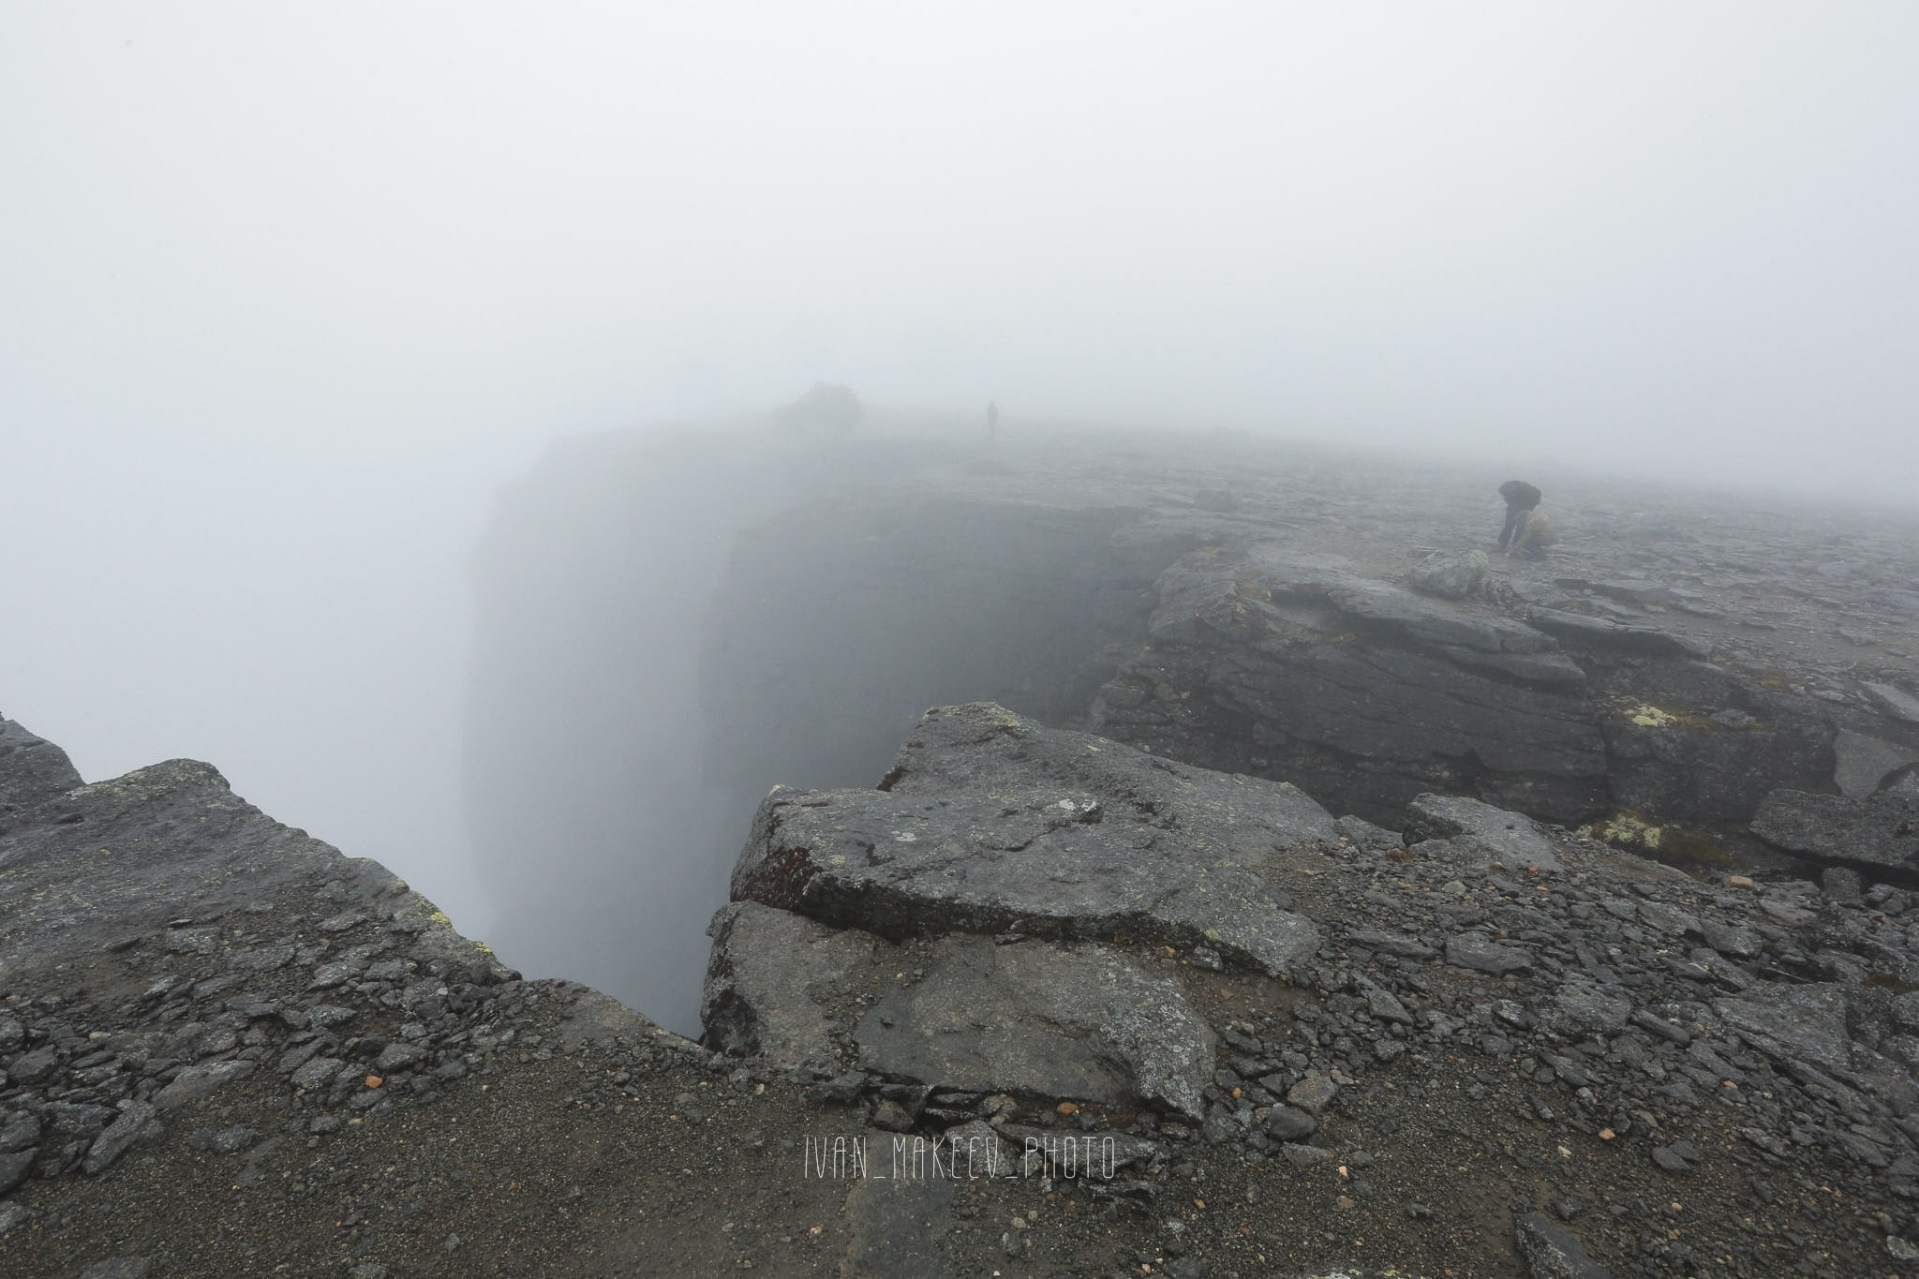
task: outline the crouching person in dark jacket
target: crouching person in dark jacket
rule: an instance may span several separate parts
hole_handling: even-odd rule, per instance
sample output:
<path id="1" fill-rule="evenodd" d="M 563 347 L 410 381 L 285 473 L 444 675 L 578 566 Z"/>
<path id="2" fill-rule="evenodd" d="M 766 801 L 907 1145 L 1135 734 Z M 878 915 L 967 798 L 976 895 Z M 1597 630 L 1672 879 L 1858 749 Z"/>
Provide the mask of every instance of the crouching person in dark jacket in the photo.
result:
<path id="1" fill-rule="evenodd" d="M 1510 480 L 1500 486 L 1499 492 L 1507 504 L 1506 518 L 1497 543 L 1502 550 L 1513 550 L 1515 542 L 1524 529 L 1528 518 L 1542 499 L 1542 492 L 1531 484 L 1516 480 Z"/>

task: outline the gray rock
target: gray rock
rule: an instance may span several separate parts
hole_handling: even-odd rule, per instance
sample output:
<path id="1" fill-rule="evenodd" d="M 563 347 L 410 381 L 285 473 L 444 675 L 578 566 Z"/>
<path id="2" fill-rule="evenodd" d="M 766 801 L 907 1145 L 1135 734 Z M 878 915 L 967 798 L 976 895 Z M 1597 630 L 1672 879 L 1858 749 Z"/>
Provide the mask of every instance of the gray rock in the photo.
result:
<path id="1" fill-rule="evenodd" d="M 1721 954 L 1736 959 L 1750 959 L 1760 954 L 1763 947 L 1763 940 L 1757 932 L 1747 927 L 1711 921 L 1702 924 L 1702 933 L 1707 946 Z"/>
<path id="2" fill-rule="evenodd" d="M 1633 1011 L 1630 1001 L 1608 993 L 1596 985 L 1582 981 L 1568 981 L 1560 989 L 1546 1011 L 1545 1022 L 1553 1032 L 1569 1038 L 1589 1034 L 1611 1035 L 1625 1028 Z"/>
<path id="3" fill-rule="evenodd" d="M 113 1163 L 142 1133 L 155 1116 L 156 1108 L 150 1103 L 135 1101 L 107 1126 L 94 1141 L 83 1162 L 83 1171 L 90 1175 L 98 1175 Z"/>
<path id="4" fill-rule="evenodd" d="M 1381 1021 L 1409 1026 L 1413 1024 L 1412 1016 L 1392 993 L 1372 982 L 1366 981 L 1361 984 L 1360 992 L 1367 1002 L 1369 1012 L 1375 1018 Z"/>
<path id="5" fill-rule="evenodd" d="M 316 886 L 326 884 L 339 909 L 359 908 L 390 922 L 412 959 L 443 964 L 446 972 L 479 985 L 495 983 L 510 972 L 456 932 L 434 908 L 375 862 L 345 858 L 331 846 L 273 820 L 236 796 L 215 768 L 190 760 L 170 760 L 109 780 L 67 790 L 54 801 L 0 819 L 0 866 L 8 880 L 8 909 L 0 920 L 0 952 L 26 959 L 7 973 L 9 982 L 38 981 L 62 965 L 88 962 L 104 947 L 140 935 L 158 940 L 157 950 L 191 956 L 217 951 L 220 929 L 196 924 L 273 901 L 311 899 Z M 204 980 L 194 985 L 196 997 L 209 993 Z M 197 921 L 193 927 L 169 927 L 182 918 Z"/>
<path id="6" fill-rule="evenodd" d="M 1448 963 L 1460 967 L 1502 976 L 1506 974 L 1530 971 L 1532 967 L 1531 955 L 1520 948 L 1498 944 L 1483 934 L 1467 933 L 1453 936 L 1446 942 L 1446 959 Z"/>
<path id="7" fill-rule="evenodd" d="M 1545 608 L 1533 608 L 1527 613 L 1528 620 L 1534 627 L 1577 647 L 1658 657 L 1709 659 L 1714 649 L 1711 642 L 1699 637 L 1649 626 L 1619 624 L 1600 618 Z"/>
<path id="8" fill-rule="evenodd" d="M 1333 1151 L 1324 1148 L 1294 1143 L 1285 1143 L 1281 1149 L 1281 1156 L 1287 1164 L 1299 1168 L 1308 1168 L 1322 1165 L 1332 1162 L 1336 1157 Z"/>
<path id="9" fill-rule="evenodd" d="M 59 1053 L 53 1044 L 46 1044 L 41 1047 L 16 1057 L 9 1068 L 9 1074 L 15 1082 L 29 1085 L 38 1084 L 52 1077 L 60 1067 Z"/>
<path id="10" fill-rule="evenodd" d="M 1370 849 L 1396 849 L 1404 846 L 1404 838 L 1400 832 L 1386 829 L 1353 815 L 1347 815 L 1339 818 L 1336 824 L 1337 833 L 1358 847 Z"/>
<path id="11" fill-rule="evenodd" d="M 1905 871 L 1919 870 L 1919 800 L 1883 792 L 1860 799 L 1777 788 L 1767 794 L 1750 826 L 1752 833 L 1773 846 L 1822 860 Z"/>
<path id="12" fill-rule="evenodd" d="M 1609 1272 L 1593 1260 L 1577 1239 L 1568 1230 L 1533 1212 L 1520 1218 L 1516 1226 L 1516 1243 L 1520 1254 L 1527 1266 L 1530 1279 L 1610 1279 Z"/>
<path id="13" fill-rule="evenodd" d="M 16 1113 L 8 1118 L 0 1128 L 0 1153 L 12 1153 L 37 1144 L 41 1137 L 43 1126 L 41 1120 L 31 1113 Z"/>
<path id="14" fill-rule="evenodd" d="M 1283 1142 L 1296 1142 L 1314 1133 L 1318 1127 L 1318 1120 L 1306 1110 L 1286 1105 L 1278 1105 L 1270 1108 L 1263 1120 L 1263 1126 L 1268 1135 Z"/>
<path id="15" fill-rule="evenodd" d="M 879 790 L 816 792 L 777 788 L 762 804 L 733 875 L 732 895 L 891 938 L 945 930 L 1101 939 L 1119 933 L 1184 949 L 1207 944 L 1230 961 L 1280 975 L 1318 948 L 1318 933 L 1257 873 L 1278 850 L 1334 840 L 1332 816 L 1290 785 L 1184 767 L 1107 740 L 1046 728 L 989 703 L 927 711 Z"/>
<path id="16" fill-rule="evenodd" d="M 1861 686 L 1888 714 L 1910 723 L 1919 723 L 1919 698 L 1894 685 L 1875 682 L 1865 682 Z"/>
<path id="17" fill-rule="evenodd" d="M 0 1205 L 0 1236 L 4 1236 L 11 1229 L 32 1215 L 30 1211 L 21 1205 L 9 1202 Z"/>
<path id="18" fill-rule="evenodd" d="M 1476 850 L 1486 863 L 1499 862 L 1516 871 L 1536 866 L 1543 871 L 1557 871 L 1560 866 L 1549 838 L 1531 818 L 1463 797 L 1428 794 L 1418 796 L 1408 805 L 1407 836 L 1415 840 L 1441 839 Z"/>
<path id="19" fill-rule="evenodd" d="M 329 917 L 319 922 L 316 926 L 320 931 L 327 933 L 338 933 L 347 931 L 366 921 L 367 917 L 366 912 L 359 910 L 348 910 Z"/>
<path id="20" fill-rule="evenodd" d="M 921 981 L 892 988 L 865 1013 L 855 1030 L 864 1069 L 943 1087 L 1094 1100 L 1116 1105 L 1147 1100 L 1196 1117 L 1204 1111 L 1200 1091 L 1212 1077 L 1214 1040 L 1210 1029 L 1188 1006 L 1177 982 L 1148 973 L 1128 956 L 1100 945 L 1035 943 L 999 947 L 989 938 L 952 936 L 932 944 Z"/>
<path id="21" fill-rule="evenodd" d="M 1287 1091 L 1286 1102 L 1315 1116 L 1321 1115 L 1332 1103 L 1337 1096 L 1338 1086 L 1328 1075 L 1316 1073 L 1308 1075 Z"/>
<path id="22" fill-rule="evenodd" d="M 700 1010 L 707 1043 L 723 1051 L 767 1058 L 779 1066 L 814 1066 L 831 1073 L 843 1065 L 834 1034 L 850 1028 L 858 1013 L 850 1001 L 869 992 L 880 974 L 880 952 L 893 949 L 873 935 L 854 929 L 835 929 L 793 913 L 752 902 L 735 902 L 719 909 L 707 931 L 713 942 Z"/>
<path id="23" fill-rule="evenodd" d="M 183 1068 L 168 1085 L 153 1096 L 153 1104 L 160 1109 L 167 1110 L 204 1099 L 226 1084 L 251 1075 L 257 1066 L 254 1062 L 243 1060 L 230 1060 L 204 1065 L 194 1065 Z"/>
<path id="24" fill-rule="evenodd" d="M 1857 904 L 1863 902 L 1864 884 L 1858 871 L 1845 867 L 1829 867 L 1821 873 L 1821 886 L 1823 895 L 1830 901 L 1845 904 Z"/>
<path id="25" fill-rule="evenodd" d="M 1467 598 L 1485 579 L 1490 569 L 1490 559 L 1484 551 L 1475 550 L 1463 553 L 1434 553 L 1408 570 L 1408 582 L 1415 590 L 1442 598 L 1458 600 Z"/>
<path id="26" fill-rule="evenodd" d="M 38 1151 L 32 1147 L 24 1150 L 0 1154 L 0 1195 L 7 1194 L 25 1180 L 35 1161 Z"/>
<path id="27" fill-rule="evenodd" d="M 1823 1070 L 1846 1069 L 1851 1062 L 1846 1020 L 1847 1004 L 1841 987 L 1829 984 L 1784 985 L 1775 983 L 1760 983 L 1747 995 L 1719 1000 L 1714 1005 L 1715 1012 L 1755 1048 L 1776 1059 L 1807 1062 Z"/>
<path id="28" fill-rule="evenodd" d="M 1862 798 L 1876 792 L 1888 776 L 1902 767 L 1919 761 L 1919 751 L 1843 728 L 1837 732 L 1833 747 L 1835 759 L 1834 780 L 1842 795 L 1852 798 Z"/>
<path id="29" fill-rule="evenodd" d="M 1366 930 L 1359 930 L 1348 933 L 1349 944 L 1400 957 L 1425 960 L 1435 958 L 1438 952 L 1417 939 Z"/>
<path id="30" fill-rule="evenodd" d="M 397 1071 L 409 1069 L 419 1064 L 426 1056 L 426 1050 L 415 1044 L 403 1042 L 391 1042 L 383 1049 L 374 1061 L 375 1073 L 383 1075 Z"/>
<path id="31" fill-rule="evenodd" d="M 37 736 L 16 721 L 0 717 L 0 814 L 11 808 L 26 808 L 36 806 L 82 785 L 82 779 L 66 754 L 60 747 Z"/>

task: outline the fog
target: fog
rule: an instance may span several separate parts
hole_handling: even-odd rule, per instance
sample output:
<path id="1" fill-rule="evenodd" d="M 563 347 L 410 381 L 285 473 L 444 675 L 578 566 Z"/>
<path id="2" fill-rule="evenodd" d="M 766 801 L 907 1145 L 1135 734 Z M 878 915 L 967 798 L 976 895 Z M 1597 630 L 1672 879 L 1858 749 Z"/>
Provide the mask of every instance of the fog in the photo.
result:
<path id="1" fill-rule="evenodd" d="M 1487 466 L 1491 485 L 1511 471 L 1624 473 L 1854 505 L 1914 506 L 1919 454 L 1919 86 L 1908 71 L 1919 15 L 1910 4 L 980 7 L 938 16 L 886 6 L 9 6 L 0 11 L 0 709 L 67 747 L 89 780 L 176 755 L 210 759 L 266 811 L 406 875 L 477 935 L 503 919 L 472 867 L 461 771 L 476 616 L 473 556 L 506 491 L 569 436 L 765 413 L 821 378 L 927 420 L 974 421 L 991 398 L 1010 433 L 1042 420 L 1244 430 Z"/>

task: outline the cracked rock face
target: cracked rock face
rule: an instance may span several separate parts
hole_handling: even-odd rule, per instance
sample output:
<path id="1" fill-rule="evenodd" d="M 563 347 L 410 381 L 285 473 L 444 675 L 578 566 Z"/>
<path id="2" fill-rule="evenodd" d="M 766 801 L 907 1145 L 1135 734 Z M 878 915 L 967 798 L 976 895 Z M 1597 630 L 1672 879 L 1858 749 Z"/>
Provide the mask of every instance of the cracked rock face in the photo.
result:
<path id="1" fill-rule="evenodd" d="M 1213 1060 L 1213 1033 L 1188 1004 L 1178 982 L 1146 972 L 1135 959 L 1102 945 L 1029 940 L 1011 945 L 963 934 L 902 948 L 860 930 L 831 928 L 788 912 L 750 902 L 729 904 L 714 918 L 715 941 L 703 1008 L 709 1046 L 831 1076 L 855 1068 L 890 1078 L 979 1093 L 1011 1093 L 1093 1101 L 1118 1107 L 1147 1103 L 1198 1116 Z"/>
<path id="2" fill-rule="evenodd" d="M 1047 729 L 990 703 L 929 710 L 879 790 L 814 792 L 779 788 L 764 801 L 734 872 L 732 896 L 892 937 L 948 931 L 1021 934 L 1053 938 L 1106 939 L 1117 933 L 1180 947 L 1210 946 L 1229 961 L 1278 975 L 1316 950 L 1319 934 L 1260 873 L 1283 850 L 1337 839 L 1335 819 L 1303 793 L 1285 784 L 1207 773 L 1088 735 Z"/>
<path id="3" fill-rule="evenodd" d="M 857 1031 L 863 1067 L 881 1074 L 971 1090 L 1098 1100 L 1107 1104 L 1156 1103 L 1191 1116 L 1203 1112 L 1201 1089 L 1211 1077 L 1213 1034 L 1188 1005 L 1176 981 L 1147 973 L 1132 958 L 1098 945 L 1030 942 L 1003 946 L 983 937 L 952 937 L 937 943 L 925 979 L 881 998 L 862 1019 Z"/>

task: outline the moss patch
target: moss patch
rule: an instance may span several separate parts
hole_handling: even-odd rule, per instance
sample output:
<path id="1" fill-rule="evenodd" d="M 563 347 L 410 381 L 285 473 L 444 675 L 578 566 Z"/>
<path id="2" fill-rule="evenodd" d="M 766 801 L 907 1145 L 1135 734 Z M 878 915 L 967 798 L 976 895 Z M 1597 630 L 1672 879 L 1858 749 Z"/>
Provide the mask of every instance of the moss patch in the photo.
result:
<path id="1" fill-rule="evenodd" d="M 1628 809 L 1584 828 L 1584 832 L 1615 847 L 1649 857 L 1676 868 L 1694 873 L 1735 866 L 1735 860 L 1716 835 L 1704 829 L 1657 823 L 1645 813 Z"/>

